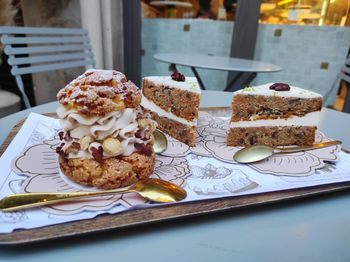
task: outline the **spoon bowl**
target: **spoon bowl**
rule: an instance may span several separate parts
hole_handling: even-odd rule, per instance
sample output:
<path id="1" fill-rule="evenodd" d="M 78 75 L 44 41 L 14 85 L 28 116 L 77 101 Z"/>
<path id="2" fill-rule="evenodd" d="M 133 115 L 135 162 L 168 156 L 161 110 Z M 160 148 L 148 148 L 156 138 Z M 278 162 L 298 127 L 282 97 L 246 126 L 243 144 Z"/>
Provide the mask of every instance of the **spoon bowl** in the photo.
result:
<path id="1" fill-rule="evenodd" d="M 323 148 L 326 147 L 338 145 L 343 142 L 337 140 L 335 141 L 331 141 L 319 143 L 308 146 L 297 147 L 285 148 L 274 148 L 269 146 L 263 145 L 254 145 L 243 148 L 235 153 L 233 157 L 234 160 L 239 163 L 252 163 L 260 161 L 265 159 L 275 154 L 292 153 Z"/>
<path id="2" fill-rule="evenodd" d="M 100 196 L 121 193 L 134 192 L 151 201 L 163 203 L 180 201 L 187 197 L 186 191 L 179 186 L 164 180 L 151 178 L 145 180 L 141 180 L 127 188 L 123 188 L 110 190 L 98 191 L 67 192 L 64 193 L 60 192 L 47 192 L 16 194 L 8 196 L 0 200 L 0 211 L 14 211 L 39 206 L 62 202 L 85 197 Z"/>
<path id="3" fill-rule="evenodd" d="M 130 189 L 138 193 L 145 198 L 151 201 L 156 202 L 164 203 L 171 202 L 175 202 L 183 200 L 187 195 L 186 191 L 179 186 L 176 185 L 167 181 L 162 180 L 158 179 L 151 179 L 153 178 L 140 182 L 134 184 Z"/>
<path id="4" fill-rule="evenodd" d="M 234 154 L 234 160 L 239 163 L 250 163 L 260 161 L 269 157 L 273 155 L 274 151 L 274 148 L 264 145 L 252 145 L 254 146 L 249 146 L 242 149 L 238 151 Z"/>
<path id="5" fill-rule="evenodd" d="M 160 131 L 156 129 L 153 133 L 154 142 L 153 147 L 155 153 L 159 154 L 163 152 L 167 149 L 168 143 L 166 136 Z"/>

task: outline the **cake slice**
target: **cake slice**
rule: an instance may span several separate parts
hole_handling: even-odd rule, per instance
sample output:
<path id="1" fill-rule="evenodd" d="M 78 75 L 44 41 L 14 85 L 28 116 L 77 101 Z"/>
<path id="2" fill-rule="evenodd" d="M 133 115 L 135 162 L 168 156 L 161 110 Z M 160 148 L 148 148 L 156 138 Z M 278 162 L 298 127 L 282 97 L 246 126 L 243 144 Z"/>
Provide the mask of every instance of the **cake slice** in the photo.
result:
<path id="1" fill-rule="evenodd" d="M 142 85 L 142 97 L 141 104 L 143 108 L 149 111 L 153 118 L 158 124 L 158 128 L 173 137 L 190 146 L 195 146 L 195 140 L 196 134 L 195 130 L 197 123 L 201 91 L 196 78 L 194 77 L 186 77 L 179 73 L 175 73 L 171 76 L 156 76 L 144 77 Z"/>
<path id="2" fill-rule="evenodd" d="M 308 145 L 313 144 L 322 106 L 322 96 L 314 92 L 281 83 L 271 83 L 254 87 L 248 87 L 233 93 L 232 106 L 232 116 L 227 136 L 227 144 L 230 146 L 244 146 L 256 144 L 262 144 L 272 146 L 301 145 Z"/>

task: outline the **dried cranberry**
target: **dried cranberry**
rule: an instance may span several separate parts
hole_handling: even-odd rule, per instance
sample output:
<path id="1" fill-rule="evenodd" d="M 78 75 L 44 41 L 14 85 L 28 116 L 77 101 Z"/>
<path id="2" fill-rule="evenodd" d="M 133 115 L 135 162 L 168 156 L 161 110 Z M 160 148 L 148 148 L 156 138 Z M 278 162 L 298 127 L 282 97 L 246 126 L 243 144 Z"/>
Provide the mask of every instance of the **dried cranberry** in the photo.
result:
<path id="1" fill-rule="evenodd" d="M 69 152 L 77 153 L 81 148 L 80 145 L 81 144 L 77 142 L 73 142 L 69 148 Z"/>
<path id="2" fill-rule="evenodd" d="M 64 134 L 64 132 L 62 131 L 58 133 L 60 140 L 63 140 Z"/>
<path id="3" fill-rule="evenodd" d="M 67 131 L 64 137 L 64 140 L 68 142 L 72 140 L 71 136 L 70 135 L 70 131 Z"/>
<path id="4" fill-rule="evenodd" d="M 138 138 L 142 138 L 142 131 L 141 130 L 137 130 L 139 131 L 135 132 L 135 137 Z"/>
<path id="5" fill-rule="evenodd" d="M 174 72 L 171 76 L 172 79 L 176 81 L 183 82 L 185 81 L 185 76 L 182 74 L 178 72 Z"/>
<path id="6" fill-rule="evenodd" d="M 268 88 L 276 91 L 288 91 L 290 90 L 290 86 L 288 84 L 282 83 L 276 83 L 272 85 Z"/>
<path id="7" fill-rule="evenodd" d="M 62 149 L 65 144 L 66 143 L 61 143 L 59 147 L 58 145 L 55 150 L 57 154 L 60 154 L 62 151 Z"/>
<path id="8" fill-rule="evenodd" d="M 146 146 L 148 145 L 137 143 L 135 143 L 134 146 L 135 148 L 138 152 L 147 156 L 151 156 L 152 154 L 152 150 L 148 147 Z"/>
<path id="9" fill-rule="evenodd" d="M 285 85 L 277 86 L 275 87 L 275 91 L 289 91 L 290 90 L 290 86 L 287 84 Z"/>
<path id="10" fill-rule="evenodd" d="M 55 149 L 57 154 L 59 154 L 61 152 L 62 148 L 63 147 L 57 146 L 59 147 L 55 147 L 57 148 Z"/>
<path id="11" fill-rule="evenodd" d="M 142 150 L 142 149 L 144 145 L 139 143 L 135 143 L 134 146 L 136 150 Z"/>
<path id="12" fill-rule="evenodd" d="M 103 150 L 102 146 L 97 147 L 99 148 L 91 147 L 91 151 L 92 155 L 96 161 L 101 161 L 103 156 Z"/>

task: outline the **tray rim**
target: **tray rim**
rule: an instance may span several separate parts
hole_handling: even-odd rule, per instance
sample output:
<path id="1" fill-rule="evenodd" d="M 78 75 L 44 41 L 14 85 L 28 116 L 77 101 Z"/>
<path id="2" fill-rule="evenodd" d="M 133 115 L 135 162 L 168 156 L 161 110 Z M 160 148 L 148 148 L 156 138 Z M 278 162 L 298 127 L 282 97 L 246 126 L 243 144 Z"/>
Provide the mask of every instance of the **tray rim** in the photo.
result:
<path id="1" fill-rule="evenodd" d="M 350 181 L 348 182 L 342 182 L 325 185 L 303 188 L 278 191 L 241 196 L 236 196 L 207 200 L 203 200 L 162 206 L 158 206 L 114 214 L 104 214 L 91 219 L 74 221 L 31 229 L 22 229 L 16 230 L 10 233 L 0 234 L 0 246 L 11 246 L 28 244 L 51 240 L 58 240 L 66 238 L 80 236 L 95 233 L 100 233 L 112 230 L 114 231 L 134 227 L 180 219 L 184 219 L 197 216 L 213 214 L 257 206 L 262 206 L 306 198 L 344 191 L 350 188 Z M 138 216 L 145 218 L 149 217 L 149 220 L 137 220 L 123 224 L 116 224 L 108 218 L 113 218 L 117 217 L 121 220 Z M 169 215 L 162 217 L 153 217 L 164 211 L 168 209 L 182 210 L 187 213 Z M 80 231 L 73 231 L 69 228 L 74 228 L 76 225 Z M 53 234 L 50 232 L 56 230 L 61 234 Z M 32 237 L 23 239 L 25 235 L 29 235 Z M 105 226 L 99 224 L 106 222 Z M 294 195 L 288 195 L 288 193 L 294 193 Z M 213 208 L 210 211 L 207 207 Z M 213 206 L 219 206 L 214 209 Z M 239 202 L 243 199 L 243 203 Z"/>
<path id="2" fill-rule="evenodd" d="M 221 198 L 195 201 L 183 203 L 176 203 L 169 205 L 154 206 L 143 209 L 132 210 L 115 214 L 103 214 L 90 219 L 81 220 L 46 226 L 30 229 L 19 229 L 9 233 L 0 234 L 0 245 L 4 246 L 28 244 L 48 240 L 57 240 L 65 238 L 113 230 L 117 230 L 178 219 L 183 219 L 197 216 L 229 211 L 256 206 L 261 206 L 279 202 L 288 201 L 331 193 L 343 191 L 350 188 L 350 181 L 316 186 L 285 190 L 239 196 L 232 196 Z M 0 157 L 6 149 L 14 136 L 24 123 L 25 119 L 22 119 L 12 128 L 4 142 L 0 147 Z M 199 108 L 204 111 L 211 110 L 226 110 L 230 107 L 208 107 L 210 108 Z M 53 116 L 56 113 L 47 113 L 43 115 Z"/>

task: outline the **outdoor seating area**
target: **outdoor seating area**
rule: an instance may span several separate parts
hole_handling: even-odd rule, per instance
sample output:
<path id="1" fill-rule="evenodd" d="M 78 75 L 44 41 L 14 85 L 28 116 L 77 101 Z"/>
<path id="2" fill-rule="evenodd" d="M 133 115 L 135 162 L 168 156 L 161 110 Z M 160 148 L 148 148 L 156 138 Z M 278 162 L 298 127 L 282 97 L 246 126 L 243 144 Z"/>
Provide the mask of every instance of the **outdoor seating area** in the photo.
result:
<path id="1" fill-rule="evenodd" d="M 114 0 L 59 0 L 55 1 L 13 0 L 0 0 L 0 168 L 0 261 L 124 260 L 182 261 L 348 261 L 350 257 L 348 228 L 350 193 L 350 0 Z"/>

